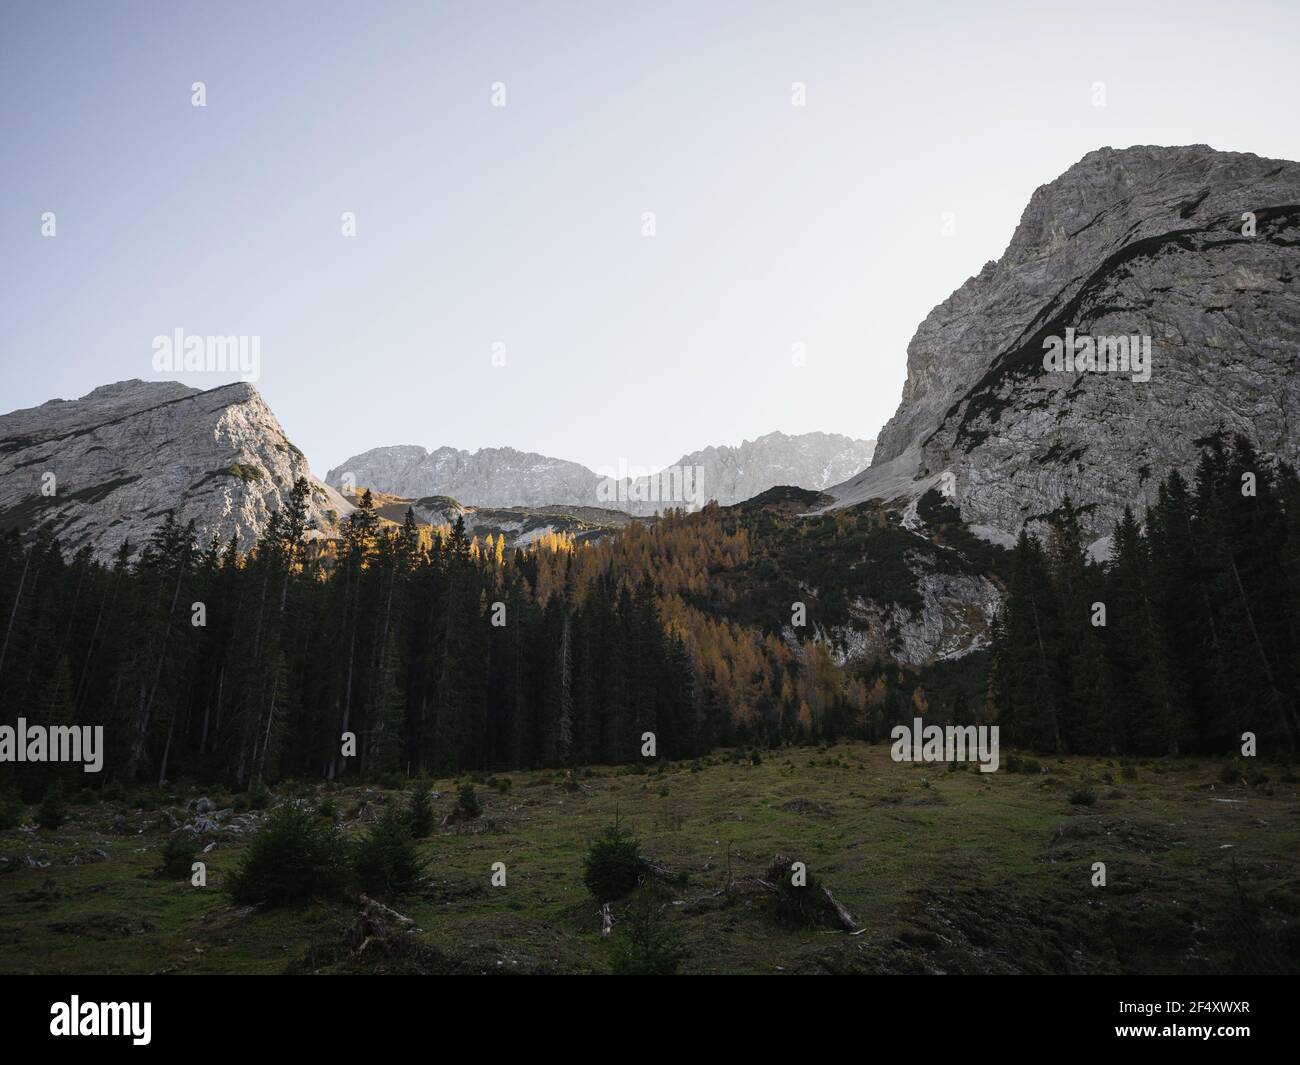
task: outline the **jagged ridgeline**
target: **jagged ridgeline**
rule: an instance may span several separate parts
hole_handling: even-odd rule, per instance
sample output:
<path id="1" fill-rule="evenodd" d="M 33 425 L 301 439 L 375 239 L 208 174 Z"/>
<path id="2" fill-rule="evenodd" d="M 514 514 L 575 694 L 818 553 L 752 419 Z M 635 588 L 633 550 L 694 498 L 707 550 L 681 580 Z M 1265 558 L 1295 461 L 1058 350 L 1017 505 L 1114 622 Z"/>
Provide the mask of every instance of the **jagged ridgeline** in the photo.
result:
<path id="1" fill-rule="evenodd" d="M 508 448 L 486 448 L 473 453 L 445 446 L 431 451 L 416 445 L 379 447 L 351 457 L 325 475 L 326 483 L 342 489 L 352 484 L 411 498 L 445 494 L 473 507 L 609 506 L 645 517 L 673 506 L 715 500 L 725 505 L 743 501 L 776 486 L 793 485 L 819 490 L 859 472 L 871 462 L 875 440 L 857 440 L 839 434 L 815 432 L 791 435 L 775 431 L 736 446 L 713 446 L 681 456 L 668 470 L 677 472 L 682 494 L 665 494 L 644 474 L 628 468 L 626 462 L 595 471 L 576 463 Z"/>

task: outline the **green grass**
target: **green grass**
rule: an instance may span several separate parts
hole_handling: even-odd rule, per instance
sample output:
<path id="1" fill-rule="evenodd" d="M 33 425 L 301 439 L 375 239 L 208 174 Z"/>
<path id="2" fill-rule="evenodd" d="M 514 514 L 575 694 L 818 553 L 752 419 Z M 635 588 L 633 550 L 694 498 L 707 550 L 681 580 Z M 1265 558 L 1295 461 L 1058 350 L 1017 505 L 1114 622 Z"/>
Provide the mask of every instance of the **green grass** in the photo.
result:
<path id="1" fill-rule="evenodd" d="M 1223 785 L 1215 761 L 1141 763 L 1135 781 L 1100 759 L 1044 760 L 1045 773 L 988 774 L 892 763 L 886 744 L 767 752 L 760 766 L 714 758 L 698 773 L 682 762 L 658 777 L 598 766 L 578 790 L 565 790 L 556 772 L 513 772 L 509 794 L 480 788 L 484 816 L 472 822 L 450 820 L 418 845 L 429 872 L 416 891 L 395 904 L 424 930 L 402 958 L 376 951 L 354 960 L 345 941 L 358 905 L 342 899 L 265 912 L 234 906 L 222 890 L 248 838 L 223 834 L 208 855 L 208 888 L 156 875 L 167 813 L 183 821 L 185 793 L 149 812 L 107 803 L 70 807 L 70 820 L 59 832 L 8 830 L 0 839 L 0 973 L 371 971 L 500 972 L 608 972 L 613 942 L 600 936 L 599 904 L 582 885 L 586 846 L 619 814 L 646 856 L 686 878 L 656 886 L 660 906 L 689 951 L 682 972 L 1182 972 L 1295 971 L 1300 955 L 1300 789 L 1295 784 Z M 780 927 L 772 917 L 771 893 L 760 881 L 777 853 L 798 860 L 852 912 L 863 933 Z M 404 793 L 349 786 L 331 790 L 340 810 L 407 799 Z M 435 781 L 437 822 L 453 809 L 455 782 Z M 1099 796 L 1094 807 L 1071 805 L 1068 794 L 1086 785 Z M 1106 863 L 1107 887 L 1091 887 L 1093 862 Z M 494 862 L 506 863 L 507 886 L 490 885 Z M 345 836 L 355 840 L 367 826 L 344 818 Z M 128 834 L 113 833 L 113 818 L 126 809 Z M 109 859 L 71 865 L 97 848 Z M 614 906 L 616 934 L 627 905 Z"/>

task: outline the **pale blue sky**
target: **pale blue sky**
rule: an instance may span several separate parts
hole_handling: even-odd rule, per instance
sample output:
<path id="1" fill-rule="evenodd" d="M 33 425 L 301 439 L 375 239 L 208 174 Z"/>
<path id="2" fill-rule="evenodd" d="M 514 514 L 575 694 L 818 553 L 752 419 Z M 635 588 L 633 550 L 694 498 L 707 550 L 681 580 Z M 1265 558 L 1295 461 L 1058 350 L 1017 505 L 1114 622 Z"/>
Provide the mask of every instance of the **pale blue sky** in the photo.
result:
<path id="1" fill-rule="evenodd" d="M 1004 248 L 1030 194 L 1096 146 L 1184 142 L 1300 159 L 1298 7 L 1284 3 L 527 3 L 0 3 L 0 411 L 78 396 L 107 381 L 152 376 L 151 339 L 172 331 L 261 337 L 261 390 L 318 474 L 355 452 L 385 444 L 513 446 L 597 465 L 668 463 L 684 452 L 782 429 L 873 436 L 899 402 L 908 339 L 931 308 Z M 191 107 L 192 82 L 207 83 L 207 108 Z M 341 212 L 356 212 L 358 236 L 340 235 Z M 57 237 L 41 237 L 41 215 L 56 212 Z M 807 84 L 807 107 L 791 107 L 794 81 Z M 506 108 L 491 107 L 492 83 L 506 83 Z M 943 211 L 956 214 L 956 237 L 940 235 Z M 641 236 L 643 211 L 656 213 L 656 236 Z M 1096 81 L 1106 82 L 1107 107 L 1091 106 Z M 490 364 L 496 341 L 506 344 L 507 366 Z M 792 366 L 793 344 L 805 344 L 807 365 Z"/>

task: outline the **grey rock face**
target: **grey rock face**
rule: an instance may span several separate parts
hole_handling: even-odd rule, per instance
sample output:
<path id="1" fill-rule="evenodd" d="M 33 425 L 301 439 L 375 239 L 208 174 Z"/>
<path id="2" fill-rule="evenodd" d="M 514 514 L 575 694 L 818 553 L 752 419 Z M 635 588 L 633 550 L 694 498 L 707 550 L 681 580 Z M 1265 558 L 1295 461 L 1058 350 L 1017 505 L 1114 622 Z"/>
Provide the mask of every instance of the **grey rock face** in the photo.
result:
<path id="1" fill-rule="evenodd" d="M 337 492 L 313 478 L 303 455 L 289 440 L 254 386 L 241 382 L 201 392 L 178 383 L 133 380 L 100 387 L 77 401 L 56 400 L 0 417 L 0 525 L 30 530 L 47 522 L 72 551 L 89 544 L 97 558 L 106 559 L 128 540 L 138 550 L 170 509 L 182 525 L 193 519 L 199 541 L 236 536 L 245 550 L 261 535 L 271 514 L 284 503 L 297 477 L 306 477 L 312 485 L 310 516 L 322 533 L 353 509 Z"/>
<path id="2" fill-rule="evenodd" d="M 444 446 L 430 452 L 414 444 L 375 448 L 351 458 L 326 474 L 326 483 L 335 487 L 369 488 L 411 499 L 443 495 L 470 506 L 534 506 L 555 503 L 580 503 L 594 506 L 595 474 L 582 465 L 510 448 L 487 448 L 472 453 Z M 347 485 L 345 478 L 352 477 L 353 485 Z"/>
<path id="3" fill-rule="evenodd" d="M 1266 456 L 1294 462 L 1300 457 L 1300 378 L 1296 368 L 1300 323 L 1300 164 L 1197 146 L 1095 150 L 1033 196 L 1006 251 L 931 312 L 908 347 L 908 378 L 898 411 L 882 431 L 871 469 L 830 490 L 841 503 L 916 494 L 947 480 L 965 519 L 997 538 L 1053 512 L 1068 494 L 1078 504 L 1093 505 L 1086 518 L 1094 538 L 1106 537 L 1127 503 L 1139 514 L 1171 467 L 1188 468 L 1200 454 L 1196 441 L 1216 431 L 1249 436 Z M 1134 380 L 1132 372 L 1046 372 L 1044 340 L 1065 336 L 1068 327 L 1082 335 L 1150 337 L 1152 358 L 1149 381 Z"/>
<path id="4" fill-rule="evenodd" d="M 826 643 L 837 664 L 881 658 L 919 667 L 941 660 L 954 659 L 987 647 L 1001 596 L 998 586 L 988 578 L 968 575 L 927 572 L 916 562 L 918 570 L 918 587 L 923 603 L 915 613 L 893 604 L 882 604 L 857 597 L 851 607 L 852 620 L 849 624 L 815 629 L 814 641 Z"/>
<path id="5" fill-rule="evenodd" d="M 583 465 L 507 448 L 485 449 L 472 453 L 444 447 L 431 452 L 413 445 L 374 448 L 328 471 L 325 482 L 336 487 L 368 488 L 409 498 L 447 495 L 468 506 L 491 507 L 556 505 L 613 508 L 644 516 L 670 507 L 715 499 L 723 505 L 740 502 L 779 484 L 820 490 L 868 466 L 875 443 L 836 434 L 814 433 L 791 435 L 775 432 L 734 447 L 712 447 L 683 456 L 674 466 L 698 469 L 699 487 L 694 500 L 651 499 L 644 482 L 625 481 L 620 490 Z"/>
<path id="6" fill-rule="evenodd" d="M 675 464 L 684 467 L 699 467 L 705 499 L 715 499 L 724 506 L 749 499 L 775 486 L 792 486 L 813 490 L 822 490 L 866 468 L 871 462 L 875 447 L 875 440 L 859 440 L 842 435 L 817 432 L 793 435 L 773 432 L 736 446 L 711 447 L 685 455 Z"/>

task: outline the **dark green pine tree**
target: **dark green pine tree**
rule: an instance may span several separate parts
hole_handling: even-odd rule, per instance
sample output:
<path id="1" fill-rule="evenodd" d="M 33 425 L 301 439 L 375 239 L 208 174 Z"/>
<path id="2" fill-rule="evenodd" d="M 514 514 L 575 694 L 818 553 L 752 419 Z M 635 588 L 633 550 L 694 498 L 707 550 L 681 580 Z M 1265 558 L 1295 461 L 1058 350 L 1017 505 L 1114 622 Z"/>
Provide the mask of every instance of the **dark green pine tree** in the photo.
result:
<path id="1" fill-rule="evenodd" d="M 1049 646 L 1049 659 L 1062 712 L 1062 730 L 1065 749 L 1113 754 L 1116 749 L 1116 727 L 1110 681 L 1102 648 L 1103 616 L 1108 624 L 1110 610 L 1103 600 L 1100 570 L 1089 561 L 1080 512 L 1067 496 L 1049 523 L 1047 555 L 1056 603 L 1055 639 Z"/>
<path id="2" fill-rule="evenodd" d="M 1152 594 L 1153 575 L 1148 546 L 1130 508 L 1126 508 L 1112 535 L 1112 557 L 1107 570 L 1108 625 L 1105 633 L 1109 673 L 1113 679 L 1119 749 L 1154 754 L 1178 754 L 1183 736 L 1184 713 L 1168 646 L 1158 622 Z"/>
<path id="3" fill-rule="evenodd" d="M 1027 530 L 1022 530 L 1015 548 L 1007 595 L 998 626 L 990 699 L 997 711 L 998 720 L 1008 744 L 1057 753 L 1064 751 L 1059 671 L 1053 664 L 1052 655 L 1062 644 L 1057 613 L 1057 597 L 1053 594 L 1042 546 Z"/>

